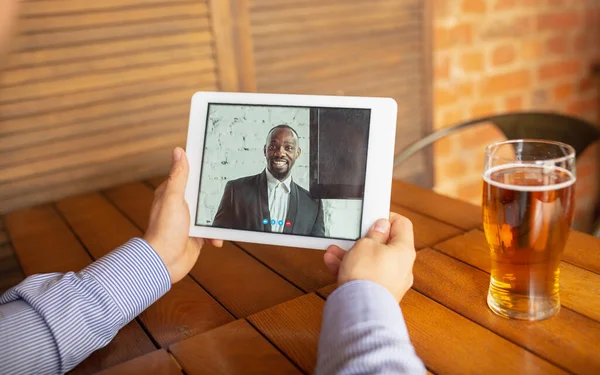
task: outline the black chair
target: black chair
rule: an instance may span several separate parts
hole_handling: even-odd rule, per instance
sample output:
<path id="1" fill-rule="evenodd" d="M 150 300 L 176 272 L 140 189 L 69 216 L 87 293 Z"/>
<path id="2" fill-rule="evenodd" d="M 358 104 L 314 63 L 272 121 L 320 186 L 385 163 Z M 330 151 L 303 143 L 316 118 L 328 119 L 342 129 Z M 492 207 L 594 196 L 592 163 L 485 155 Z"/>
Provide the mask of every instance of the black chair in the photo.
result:
<path id="1" fill-rule="evenodd" d="M 555 113 L 537 112 L 523 112 L 519 113 L 512 113 L 479 118 L 437 131 L 415 142 L 407 147 L 395 157 L 394 167 L 398 166 L 419 151 L 432 144 L 436 141 L 457 131 L 485 123 L 491 123 L 498 127 L 508 139 L 543 139 L 561 142 L 571 145 L 579 156 L 591 144 L 600 138 L 600 129 L 587 121 L 577 118 Z"/>
<path id="2" fill-rule="evenodd" d="M 398 166 L 416 153 L 431 145 L 436 141 L 455 132 L 486 123 L 492 123 L 503 132 L 507 139 L 542 139 L 561 142 L 571 145 L 575 150 L 577 155 L 581 155 L 587 147 L 600 138 L 600 128 L 585 120 L 556 113 L 546 112 L 518 112 L 479 118 L 437 131 L 411 144 L 396 156 L 394 162 L 394 167 Z M 600 238 L 600 216 L 596 221 L 593 234 Z"/>

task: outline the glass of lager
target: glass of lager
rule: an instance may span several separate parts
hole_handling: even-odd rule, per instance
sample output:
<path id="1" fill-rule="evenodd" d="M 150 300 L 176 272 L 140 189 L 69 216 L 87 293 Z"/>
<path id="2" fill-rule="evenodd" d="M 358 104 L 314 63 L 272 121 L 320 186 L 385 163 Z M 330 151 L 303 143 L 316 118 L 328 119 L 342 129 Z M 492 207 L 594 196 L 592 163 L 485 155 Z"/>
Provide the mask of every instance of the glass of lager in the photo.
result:
<path id="1" fill-rule="evenodd" d="M 559 279 L 561 255 L 570 232 L 574 207 L 575 181 L 575 151 L 571 146 L 557 142 L 538 140 L 511 140 L 490 145 L 485 150 L 482 209 L 485 235 L 491 252 L 491 279 L 487 299 L 488 307 L 499 316 L 533 321 L 548 318 L 560 310 Z"/>

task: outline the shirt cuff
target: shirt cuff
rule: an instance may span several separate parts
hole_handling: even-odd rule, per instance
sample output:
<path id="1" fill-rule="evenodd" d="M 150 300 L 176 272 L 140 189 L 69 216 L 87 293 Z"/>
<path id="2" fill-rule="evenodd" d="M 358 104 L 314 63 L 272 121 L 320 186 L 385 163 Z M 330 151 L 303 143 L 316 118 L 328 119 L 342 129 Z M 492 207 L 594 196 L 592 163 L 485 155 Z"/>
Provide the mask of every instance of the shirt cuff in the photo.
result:
<path id="1" fill-rule="evenodd" d="M 165 265 L 154 249 L 145 241 L 145 240 L 136 237 L 121 246 L 84 269 L 81 273 L 90 275 L 109 295 L 123 315 L 125 324 L 134 318 L 168 291 L 171 286 L 170 276 Z"/>
<path id="2" fill-rule="evenodd" d="M 350 327 L 370 321 L 376 321 L 388 327 L 393 329 L 402 337 L 408 340 L 408 333 L 399 304 L 391 293 L 381 285 L 371 281 L 365 280 L 355 280 L 346 283 L 339 287 L 327 298 L 327 302 L 324 309 L 323 318 L 324 321 L 333 322 L 340 325 L 337 329 L 343 330 L 348 327 Z"/>

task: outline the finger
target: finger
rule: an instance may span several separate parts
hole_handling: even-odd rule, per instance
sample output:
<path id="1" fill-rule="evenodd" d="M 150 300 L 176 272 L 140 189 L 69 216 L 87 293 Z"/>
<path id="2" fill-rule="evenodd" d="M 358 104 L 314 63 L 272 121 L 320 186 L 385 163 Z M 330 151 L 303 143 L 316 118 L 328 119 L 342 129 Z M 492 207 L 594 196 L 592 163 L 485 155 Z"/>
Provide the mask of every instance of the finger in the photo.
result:
<path id="1" fill-rule="evenodd" d="M 223 245 L 223 240 L 211 239 L 211 242 L 214 247 L 221 248 Z"/>
<path id="2" fill-rule="evenodd" d="M 376 221 L 376 222 L 367 233 L 365 237 L 366 238 L 374 239 L 378 242 L 382 243 L 386 243 L 389 237 L 390 225 L 390 221 L 386 219 L 380 219 Z"/>
<path id="3" fill-rule="evenodd" d="M 333 255 L 341 260 L 343 260 L 343 259 L 346 254 L 348 252 L 335 245 L 330 245 L 326 251 L 326 253 L 329 253 Z"/>
<path id="4" fill-rule="evenodd" d="M 324 254 L 324 262 L 328 269 L 331 274 L 337 277 L 343 258 L 346 252 L 335 245 L 331 245 Z"/>
<path id="5" fill-rule="evenodd" d="M 166 190 L 172 193 L 183 195 L 184 193 L 188 177 L 189 167 L 188 161 L 184 151 L 181 147 L 176 147 L 173 151 L 173 162 L 167 183 Z"/>
<path id="6" fill-rule="evenodd" d="M 159 185 L 155 190 L 155 195 L 154 193 L 155 199 L 161 197 L 164 193 L 165 188 L 166 190 L 167 181 L 165 181 Z"/>
<path id="7" fill-rule="evenodd" d="M 413 226 L 411 221 L 407 218 L 403 216 L 399 215 L 395 217 L 391 223 L 391 226 L 388 244 L 394 246 L 406 246 L 414 248 L 414 239 Z"/>

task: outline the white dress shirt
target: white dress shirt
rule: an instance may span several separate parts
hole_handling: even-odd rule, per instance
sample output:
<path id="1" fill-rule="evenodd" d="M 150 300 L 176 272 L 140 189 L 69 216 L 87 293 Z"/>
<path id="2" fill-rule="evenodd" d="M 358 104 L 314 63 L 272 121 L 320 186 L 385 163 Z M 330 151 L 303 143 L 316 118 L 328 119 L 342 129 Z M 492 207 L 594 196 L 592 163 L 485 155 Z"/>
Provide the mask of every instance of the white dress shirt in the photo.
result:
<path id="1" fill-rule="evenodd" d="M 291 184 L 292 178 L 290 174 L 283 182 L 273 176 L 267 168 L 266 170 L 268 190 L 268 201 L 272 232 L 283 232 L 285 227 L 289 201 L 289 197 L 291 189 Z"/>

